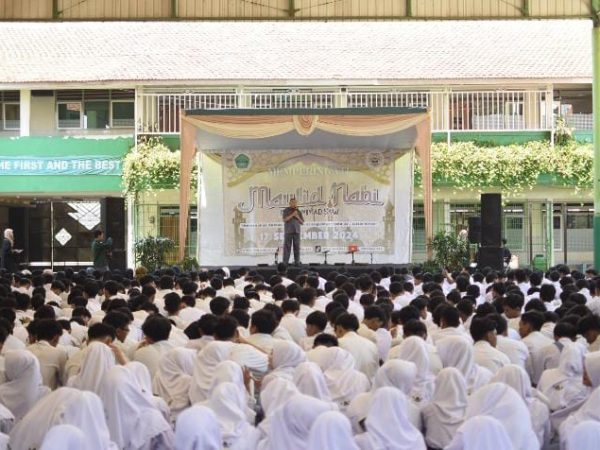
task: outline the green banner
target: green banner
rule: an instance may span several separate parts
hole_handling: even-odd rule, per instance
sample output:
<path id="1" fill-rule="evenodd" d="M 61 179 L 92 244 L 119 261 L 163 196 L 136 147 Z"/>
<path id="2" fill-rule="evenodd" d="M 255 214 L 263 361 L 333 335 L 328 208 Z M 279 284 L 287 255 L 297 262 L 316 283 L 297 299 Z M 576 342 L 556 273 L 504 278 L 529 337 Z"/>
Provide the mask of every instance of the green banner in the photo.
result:
<path id="1" fill-rule="evenodd" d="M 3 156 L 0 160 L 0 176 L 13 175 L 41 175 L 45 176 L 60 175 L 99 175 L 118 176 L 122 175 L 122 161 L 120 157 L 109 155 L 82 156 L 73 157 L 63 156 L 56 157 L 48 156 Z"/>

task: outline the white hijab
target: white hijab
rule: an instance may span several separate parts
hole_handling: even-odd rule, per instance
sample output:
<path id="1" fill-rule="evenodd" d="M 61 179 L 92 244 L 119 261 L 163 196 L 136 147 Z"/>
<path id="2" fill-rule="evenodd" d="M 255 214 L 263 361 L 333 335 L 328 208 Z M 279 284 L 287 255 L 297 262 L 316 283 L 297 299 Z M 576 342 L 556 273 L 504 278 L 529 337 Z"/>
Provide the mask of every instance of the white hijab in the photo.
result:
<path id="1" fill-rule="evenodd" d="M 413 362 L 416 366 L 417 370 L 417 374 L 411 395 L 413 400 L 425 403 L 429 401 L 433 394 L 435 378 L 430 370 L 430 362 L 429 353 L 426 342 L 422 338 L 415 336 L 410 336 L 403 340 L 395 353 L 395 357 L 402 360 Z"/>
<path id="2" fill-rule="evenodd" d="M 390 387 L 381 387 L 374 393 L 365 424 L 367 431 L 357 437 L 357 443 L 362 449 L 411 450 L 426 450 L 422 434 L 411 423 L 407 414 L 408 408 L 408 401 L 406 395 L 396 388 Z"/>
<path id="3" fill-rule="evenodd" d="M 175 448 L 178 450 L 221 450 L 222 446 L 222 440 L 218 421 L 213 411 L 204 406 L 199 405 L 195 405 L 183 411 L 178 417 L 175 429 Z"/>
<path id="4" fill-rule="evenodd" d="M 156 437 L 162 435 L 168 438 L 172 433 L 171 427 L 149 397 L 141 391 L 138 383 L 130 369 L 122 366 L 115 366 L 106 375 L 100 386 L 100 397 L 103 401 L 109 430 L 112 438 L 121 449 L 139 449 Z"/>
<path id="5" fill-rule="evenodd" d="M 4 238 L 10 241 L 11 245 L 14 245 L 14 233 L 12 229 L 8 228 L 4 230 Z"/>
<path id="6" fill-rule="evenodd" d="M 110 369 L 115 366 L 115 358 L 111 349 L 105 344 L 101 342 L 91 342 L 88 346 L 80 367 L 79 373 L 68 380 L 68 386 L 83 390 L 87 390 L 97 394 L 102 381 Z"/>
<path id="7" fill-rule="evenodd" d="M 331 402 L 331 395 L 322 371 L 316 363 L 310 362 L 304 362 L 296 367 L 293 378 L 294 383 L 302 394 L 308 395 L 323 401 Z"/>
<path id="8" fill-rule="evenodd" d="M 463 376 L 459 370 L 453 367 L 449 367 L 441 370 L 438 374 L 435 380 L 435 388 L 431 402 L 423 408 L 422 413 L 426 430 L 426 441 L 429 446 L 435 448 L 442 448 L 449 444 L 458 429 L 462 424 L 464 420 L 467 404 L 467 387 Z"/>
<path id="9" fill-rule="evenodd" d="M 571 432 L 574 427 L 580 423 L 585 421 L 592 420 L 600 423 L 600 408 L 597 406 L 600 405 L 600 387 L 596 387 L 589 397 L 577 411 L 569 416 L 562 424 L 560 427 L 560 431 L 561 443 L 564 444 L 566 438 Z"/>
<path id="10" fill-rule="evenodd" d="M 167 403 L 173 413 L 176 413 L 189 406 L 189 397 L 188 393 L 192 377 L 194 362 L 196 355 L 196 351 L 191 349 L 183 348 L 175 348 L 167 352 L 160 358 L 157 371 L 152 382 L 153 392 L 163 398 Z"/>
<path id="11" fill-rule="evenodd" d="M 492 375 L 488 370 L 480 367 L 474 362 L 473 345 L 463 337 L 459 336 L 448 336 L 438 341 L 436 345 L 443 367 L 455 367 L 461 372 L 465 379 L 468 393 L 471 393 L 488 382 Z"/>
<path id="12" fill-rule="evenodd" d="M 576 343 L 566 344 L 560 355 L 559 364 L 558 368 L 545 370 L 541 376 L 537 387 L 549 400 L 551 410 L 555 411 L 566 408 L 583 401 L 589 395 L 589 391 L 587 387 L 583 385 L 584 357 L 584 350 L 582 346 Z"/>
<path id="13" fill-rule="evenodd" d="M 151 375 L 147 367 L 143 364 L 137 361 L 131 361 L 124 366 L 133 374 L 133 378 L 136 382 L 142 394 L 150 400 L 161 413 L 166 420 L 170 422 L 170 409 L 166 402 L 163 398 L 153 395 Z"/>
<path id="14" fill-rule="evenodd" d="M 281 407 L 276 410 L 271 417 L 268 438 L 268 445 L 261 447 L 273 450 L 306 450 L 306 446 L 310 431 L 313 425 L 322 413 L 332 410 L 332 405 L 330 404 L 302 394 L 297 394 L 292 397 Z"/>
<path id="15" fill-rule="evenodd" d="M 532 388 L 530 378 L 526 371 L 520 366 L 513 364 L 509 364 L 500 369 L 492 378 L 492 382 L 498 382 L 503 383 L 513 388 L 525 402 L 530 412 L 533 428 L 540 442 L 543 443 L 549 438 L 550 427 L 549 418 L 550 420 L 549 402 L 543 394 Z"/>
<path id="16" fill-rule="evenodd" d="M 490 416 L 482 415 L 473 417 L 464 422 L 458 429 L 456 434 L 449 445 L 444 448 L 444 450 L 515 450 L 506 429 L 501 422 Z"/>
<path id="17" fill-rule="evenodd" d="M 231 349 L 234 344 L 232 342 L 214 341 L 206 345 L 197 355 L 195 360 L 191 384 L 190 385 L 189 395 L 191 403 L 194 404 L 206 400 L 208 397 L 210 388 L 213 380 L 214 370 L 219 363 L 228 359 Z"/>
<path id="18" fill-rule="evenodd" d="M 244 375 L 242 367 L 234 361 L 228 360 L 221 362 L 215 367 L 210 387 L 210 393 L 222 382 L 230 382 L 235 384 L 239 388 L 241 392 L 246 393 L 246 387 L 244 383 Z"/>
<path id="19" fill-rule="evenodd" d="M 114 444 L 111 442 L 101 400 L 96 394 L 67 387 L 61 387 L 42 398 L 13 429 L 10 435 L 11 450 L 27 450 L 40 447 L 46 434 L 54 425 L 65 424 L 70 424 L 80 429 L 86 437 L 90 450 L 106 450 L 114 448 Z"/>
<path id="20" fill-rule="evenodd" d="M 503 383 L 491 383 L 479 389 L 469 397 L 465 418 L 467 419 L 481 415 L 487 415 L 496 418 L 505 426 L 506 430 L 510 430 L 510 437 L 516 450 L 538 450 L 541 446 L 533 430 L 530 413 L 525 403 L 520 396 L 514 389 Z"/>
<path id="21" fill-rule="evenodd" d="M 306 355 L 303 349 L 294 342 L 277 339 L 274 341 L 271 356 L 272 371 L 264 378 L 263 383 L 265 386 L 275 377 L 283 377 L 292 380 L 295 368 L 300 364 L 306 361 Z"/>
<path id="22" fill-rule="evenodd" d="M 72 425 L 63 424 L 53 426 L 46 435 L 40 448 L 40 450 L 87 450 L 89 447 L 86 437 L 80 429 Z"/>
<path id="23" fill-rule="evenodd" d="M 258 440 L 258 432 L 248 421 L 246 410 L 247 405 L 245 396 L 238 386 L 230 382 L 221 382 L 211 391 L 211 395 L 208 401 L 203 403 L 215 413 L 220 426 L 221 434 L 224 448 L 245 449 L 254 450 Z"/>
<path id="24" fill-rule="evenodd" d="M 345 409 L 355 396 L 361 393 L 368 391 L 370 387 L 370 383 L 367 376 L 355 369 L 355 360 L 351 353 L 339 347 L 330 347 L 323 350 L 324 359 L 322 369 L 333 400 L 342 410 Z"/>
<path id="25" fill-rule="evenodd" d="M 49 393 L 50 389 L 42 384 L 42 380 L 39 362 L 37 358 L 30 352 L 26 350 L 12 350 L 5 353 L 5 372 L 6 382 L 0 385 L 0 403 L 8 408 L 13 414 L 17 420 L 23 418 L 27 413 L 41 398 Z"/>
<path id="26" fill-rule="evenodd" d="M 261 433 L 263 438 L 268 435 L 270 426 L 270 420 L 276 410 L 283 406 L 292 396 L 300 393 L 295 385 L 290 381 L 284 378 L 278 377 L 273 380 L 267 386 L 263 388 L 260 394 L 260 401 L 265 418 L 260 423 L 258 427 Z"/>
<path id="27" fill-rule="evenodd" d="M 417 367 L 414 363 L 397 359 L 388 361 L 378 369 L 373 380 L 372 391 L 375 391 L 382 387 L 394 387 L 401 390 L 406 395 L 410 397 L 417 374 Z"/>
<path id="28" fill-rule="evenodd" d="M 592 420 L 587 420 L 581 422 L 575 426 L 570 431 L 566 437 L 566 443 L 565 450 L 598 450 L 600 439 L 600 423 Z"/>
<path id="29" fill-rule="evenodd" d="M 348 419 L 341 413 L 335 411 L 331 411 L 321 414 L 311 428 L 308 440 L 308 449 L 329 450 L 359 450 L 353 437 L 351 425 Z"/>

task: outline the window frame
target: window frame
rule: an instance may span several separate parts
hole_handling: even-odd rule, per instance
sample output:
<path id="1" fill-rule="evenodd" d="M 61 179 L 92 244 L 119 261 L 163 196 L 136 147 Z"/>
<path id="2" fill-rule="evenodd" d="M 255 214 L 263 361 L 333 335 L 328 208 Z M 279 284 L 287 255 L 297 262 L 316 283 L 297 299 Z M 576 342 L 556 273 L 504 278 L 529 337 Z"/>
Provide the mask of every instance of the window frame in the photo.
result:
<path id="1" fill-rule="evenodd" d="M 20 129 L 20 116 L 19 119 L 19 126 L 15 128 L 6 126 L 6 106 L 9 105 L 15 105 L 19 106 L 19 116 L 20 114 L 20 102 L 3 102 L 2 105 L 2 129 L 6 131 L 19 131 Z"/>
<path id="2" fill-rule="evenodd" d="M 110 124 L 110 128 L 122 129 L 126 129 L 135 128 L 135 120 L 136 122 L 135 113 L 135 99 L 119 99 L 117 100 L 110 100 L 110 110 L 109 114 Z M 120 126 L 114 125 L 114 119 L 113 104 L 115 103 L 132 103 L 134 110 L 133 109 L 132 126 Z"/>
<path id="3" fill-rule="evenodd" d="M 56 101 L 56 124 L 57 130 L 79 130 L 84 129 L 84 116 L 85 116 L 83 108 L 84 108 L 84 100 L 76 100 L 72 101 Z M 78 103 L 80 107 L 79 112 L 80 113 L 79 126 L 77 127 L 68 127 L 60 126 L 59 108 L 61 104 L 71 104 L 73 103 Z"/>

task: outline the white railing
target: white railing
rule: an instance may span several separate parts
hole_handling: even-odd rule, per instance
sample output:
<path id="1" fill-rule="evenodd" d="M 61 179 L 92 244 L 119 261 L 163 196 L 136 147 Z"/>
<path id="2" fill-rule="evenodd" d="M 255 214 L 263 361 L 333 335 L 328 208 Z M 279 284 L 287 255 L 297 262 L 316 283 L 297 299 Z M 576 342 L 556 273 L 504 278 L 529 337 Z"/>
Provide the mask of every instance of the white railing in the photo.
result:
<path id="1" fill-rule="evenodd" d="M 431 108 L 432 130 L 440 132 L 487 131 L 552 130 L 551 104 L 547 106 L 545 90 L 508 91 L 387 91 L 371 92 L 367 91 L 331 92 L 252 92 L 248 93 L 218 92 L 143 92 L 138 95 L 137 113 L 138 133 L 147 134 L 179 134 L 180 111 L 192 109 L 277 109 L 320 108 L 324 109 L 345 107 L 352 108 L 422 107 Z"/>

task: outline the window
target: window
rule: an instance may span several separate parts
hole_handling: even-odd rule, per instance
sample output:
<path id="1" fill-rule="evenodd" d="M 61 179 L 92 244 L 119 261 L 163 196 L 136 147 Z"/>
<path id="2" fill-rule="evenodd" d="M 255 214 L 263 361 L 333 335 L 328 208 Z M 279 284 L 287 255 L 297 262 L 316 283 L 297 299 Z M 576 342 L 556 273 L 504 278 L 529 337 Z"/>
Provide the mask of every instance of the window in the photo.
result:
<path id="1" fill-rule="evenodd" d="M 4 130 L 18 130 L 20 127 L 20 107 L 19 103 L 3 103 Z"/>
<path id="2" fill-rule="evenodd" d="M 58 104 L 58 128 L 81 128 L 82 125 L 81 120 L 82 119 L 81 112 L 81 102 L 64 102 Z"/>
<path id="3" fill-rule="evenodd" d="M 133 101 L 112 101 L 112 126 L 117 128 L 124 127 L 134 127 L 134 121 L 135 123 L 134 115 L 135 107 Z"/>
<path id="4" fill-rule="evenodd" d="M 104 129 L 109 127 L 109 101 L 85 101 L 85 129 Z"/>

